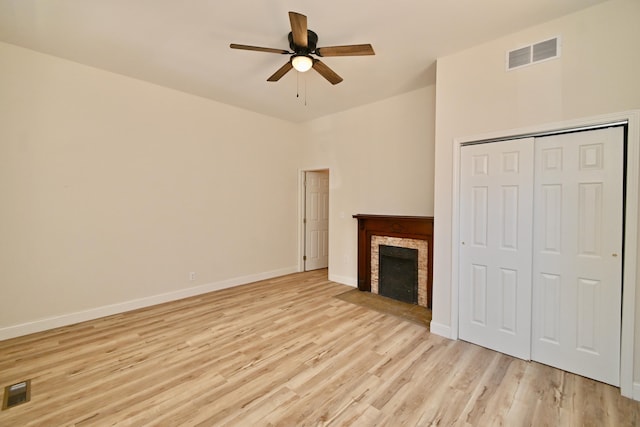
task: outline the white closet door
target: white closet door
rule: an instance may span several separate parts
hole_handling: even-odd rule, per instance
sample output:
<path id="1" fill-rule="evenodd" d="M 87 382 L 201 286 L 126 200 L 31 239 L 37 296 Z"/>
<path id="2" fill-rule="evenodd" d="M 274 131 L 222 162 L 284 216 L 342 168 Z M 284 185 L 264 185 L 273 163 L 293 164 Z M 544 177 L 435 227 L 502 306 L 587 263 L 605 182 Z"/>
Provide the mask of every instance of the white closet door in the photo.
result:
<path id="1" fill-rule="evenodd" d="M 529 359 L 531 340 L 531 285 L 533 170 L 533 138 L 461 147 L 460 202 L 460 280 L 459 303 L 459 335 L 461 339 L 524 359 Z"/>
<path id="2" fill-rule="evenodd" d="M 619 384 L 623 211 L 623 128 L 610 128 L 600 130 L 537 138 L 535 145 L 535 167 L 533 285 L 532 359 L 553 366 L 614 385 Z"/>

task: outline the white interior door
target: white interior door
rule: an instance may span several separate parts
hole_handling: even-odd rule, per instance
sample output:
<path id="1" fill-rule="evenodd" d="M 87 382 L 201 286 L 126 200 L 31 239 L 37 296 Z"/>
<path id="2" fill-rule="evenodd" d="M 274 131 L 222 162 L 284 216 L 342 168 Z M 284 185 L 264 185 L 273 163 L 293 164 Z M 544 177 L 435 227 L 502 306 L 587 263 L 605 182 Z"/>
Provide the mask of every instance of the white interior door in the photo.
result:
<path id="1" fill-rule="evenodd" d="M 329 171 L 310 171 L 305 173 L 305 260 L 304 258 L 305 271 L 319 269 L 328 267 L 329 198 Z"/>
<path id="2" fill-rule="evenodd" d="M 531 339 L 531 283 L 533 172 L 533 138 L 514 140 L 461 147 L 460 202 L 460 253 L 459 338 L 520 358 L 529 359 Z"/>
<path id="3" fill-rule="evenodd" d="M 532 359 L 569 371 L 614 385 L 619 385 L 620 350 L 623 210 L 623 129 L 619 127 L 539 138 L 535 141 L 535 215 L 533 269 L 533 326 Z"/>

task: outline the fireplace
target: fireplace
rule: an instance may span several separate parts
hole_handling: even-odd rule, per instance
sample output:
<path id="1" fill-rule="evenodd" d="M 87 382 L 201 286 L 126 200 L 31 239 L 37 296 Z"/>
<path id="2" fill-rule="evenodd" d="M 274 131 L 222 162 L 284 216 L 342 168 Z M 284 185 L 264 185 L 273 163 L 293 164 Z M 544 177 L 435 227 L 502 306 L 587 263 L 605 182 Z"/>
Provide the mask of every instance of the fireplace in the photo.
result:
<path id="1" fill-rule="evenodd" d="M 386 291 L 386 284 L 381 284 L 384 290 L 380 291 L 380 248 L 385 246 L 406 249 L 417 255 L 417 278 L 416 301 L 409 301 L 425 307 L 431 308 L 432 275 L 433 217 L 418 217 L 371 215 L 358 214 L 353 217 L 358 219 L 358 289 L 384 295 Z M 395 298 L 405 301 L 405 299 Z M 383 254 L 383 258 L 387 255 Z"/>
<path id="2" fill-rule="evenodd" d="M 380 289 L 381 263 L 380 252 L 380 248 L 388 246 L 400 249 L 410 250 L 414 250 L 417 255 L 417 268 L 416 273 L 418 277 L 417 295 L 417 299 L 416 303 L 421 306 L 428 307 L 429 259 L 429 246 L 428 241 L 424 240 L 404 237 L 400 237 L 373 235 L 370 239 L 370 292 L 377 294 L 381 294 Z M 406 301 L 402 298 L 401 301 Z"/>

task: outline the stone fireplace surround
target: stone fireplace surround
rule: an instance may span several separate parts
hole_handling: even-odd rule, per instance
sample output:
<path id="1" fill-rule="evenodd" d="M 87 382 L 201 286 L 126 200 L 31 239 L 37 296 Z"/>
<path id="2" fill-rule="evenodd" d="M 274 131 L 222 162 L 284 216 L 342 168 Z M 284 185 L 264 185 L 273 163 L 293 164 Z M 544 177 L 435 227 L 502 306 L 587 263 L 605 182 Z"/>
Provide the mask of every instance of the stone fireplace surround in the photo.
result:
<path id="1" fill-rule="evenodd" d="M 418 249 L 418 305 L 427 307 L 427 286 L 420 286 L 420 284 L 426 284 L 428 279 L 428 242 L 424 240 L 401 238 L 397 237 L 381 236 L 373 235 L 371 239 L 371 292 L 379 295 L 379 246 L 384 245 L 391 246 L 414 249 Z"/>
<path id="2" fill-rule="evenodd" d="M 419 250 L 418 291 L 418 304 L 430 308 L 432 304 L 432 276 L 433 254 L 433 217 L 405 216 L 377 215 L 358 214 L 352 216 L 358 220 L 358 288 L 362 291 L 377 293 L 378 267 L 377 256 L 377 249 L 379 244 L 402 247 L 407 247 Z"/>

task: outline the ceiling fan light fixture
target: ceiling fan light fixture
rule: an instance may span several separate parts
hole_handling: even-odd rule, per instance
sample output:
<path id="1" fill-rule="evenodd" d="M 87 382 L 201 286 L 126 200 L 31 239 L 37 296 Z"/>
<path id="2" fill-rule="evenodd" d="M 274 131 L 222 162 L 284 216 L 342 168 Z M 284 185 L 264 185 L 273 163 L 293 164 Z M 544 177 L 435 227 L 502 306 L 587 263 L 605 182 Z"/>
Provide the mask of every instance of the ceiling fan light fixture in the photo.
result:
<path id="1" fill-rule="evenodd" d="M 297 71 L 301 72 L 305 72 L 311 69 L 313 65 L 313 60 L 310 56 L 304 55 L 296 55 L 292 58 L 291 62 L 293 66 Z"/>
<path id="2" fill-rule="evenodd" d="M 321 57 L 328 56 L 351 56 L 376 55 L 370 44 L 344 45 L 337 46 L 317 47 L 318 35 L 313 31 L 307 28 L 307 16 L 290 10 L 289 16 L 291 31 L 287 36 L 289 43 L 290 50 L 272 48 L 231 43 L 229 48 L 274 53 L 285 55 L 291 55 L 283 65 L 266 80 L 270 82 L 276 82 L 293 69 L 303 73 L 312 68 L 330 83 L 334 85 L 344 80 L 322 61 L 311 56 L 311 54 Z"/>

